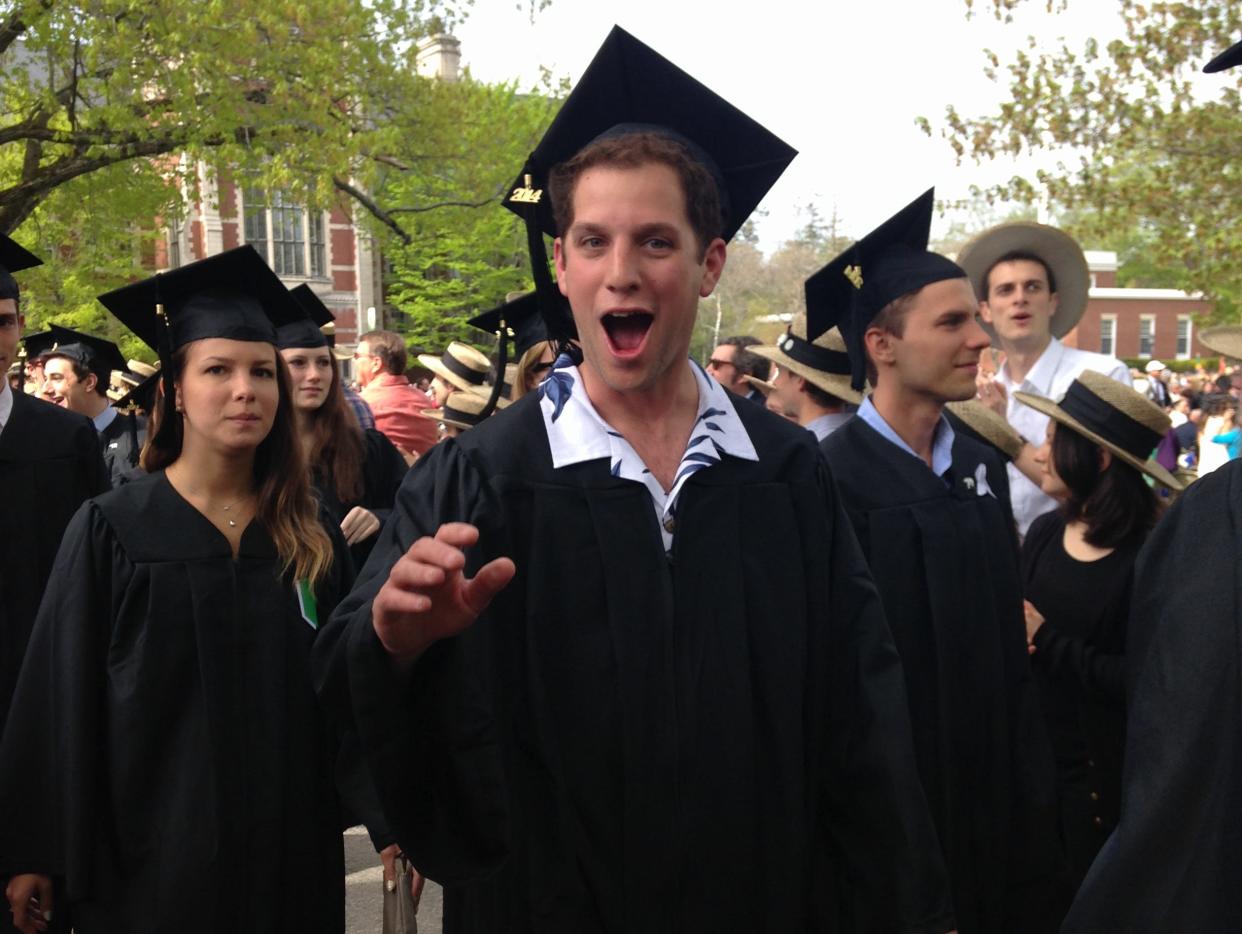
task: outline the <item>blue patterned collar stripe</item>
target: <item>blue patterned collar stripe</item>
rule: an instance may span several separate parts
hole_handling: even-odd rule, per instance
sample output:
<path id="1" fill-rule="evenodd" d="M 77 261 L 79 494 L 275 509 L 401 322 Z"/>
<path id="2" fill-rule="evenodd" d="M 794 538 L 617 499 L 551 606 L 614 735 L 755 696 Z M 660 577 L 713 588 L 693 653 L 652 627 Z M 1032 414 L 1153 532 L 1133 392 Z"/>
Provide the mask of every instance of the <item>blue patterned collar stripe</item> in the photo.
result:
<path id="1" fill-rule="evenodd" d="M 699 390 L 699 408 L 694 428 L 676 473 L 672 489 L 666 493 L 627 440 L 600 416 L 581 387 L 580 373 L 571 360 L 562 357 L 539 388 L 540 404 L 555 469 L 608 457 L 611 476 L 644 484 L 651 495 L 667 550 L 671 548 L 677 501 L 685 482 L 697 472 L 720 462 L 723 455 L 754 461 L 758 460 L 758 454 L 727 392 L 697 364 L 691 364 Z"/>

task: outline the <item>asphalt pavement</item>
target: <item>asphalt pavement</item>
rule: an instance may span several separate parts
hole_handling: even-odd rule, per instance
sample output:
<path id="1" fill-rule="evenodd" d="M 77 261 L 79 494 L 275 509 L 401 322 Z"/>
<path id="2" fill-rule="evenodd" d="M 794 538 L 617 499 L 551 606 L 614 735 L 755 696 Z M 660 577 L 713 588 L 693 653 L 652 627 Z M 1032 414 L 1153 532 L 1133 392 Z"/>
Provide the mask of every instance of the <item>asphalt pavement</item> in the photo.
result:
<path id="1" fill-rule="evenodd" d="M 346 934 L 379 934 L 382 930 L 382 871 L 378 857 L 364 829 L 357 826 L 345 832 L 344 839 L 346 871 Z M 418 934 L 442 934 L 442 892 L 438 885 L 428 880 L 423 892 L 418 909 Z"/>

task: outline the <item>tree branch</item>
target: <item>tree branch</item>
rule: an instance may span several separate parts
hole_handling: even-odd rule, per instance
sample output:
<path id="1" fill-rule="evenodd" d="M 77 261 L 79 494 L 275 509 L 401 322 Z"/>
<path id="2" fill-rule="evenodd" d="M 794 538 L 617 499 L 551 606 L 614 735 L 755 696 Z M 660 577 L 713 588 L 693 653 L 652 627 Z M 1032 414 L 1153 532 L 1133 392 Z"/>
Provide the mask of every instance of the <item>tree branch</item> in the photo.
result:
<path id="1" fill-rule="evenodd" d="M 409 244 L 413 241 L 410 236 L 391 215 L 382 208 L 369 196 L 353 185 L 338 176 L 333 176 L 333 182 L 335 187 L 355 200 L 365 208 L 374 217 L 399 236 L 404 244 Z"/>
<path id="2" fill-rule="evenodd" d="M 4 52 L 19 38 L 27 31 L 28 25 L 23 18 L 21 10 L 13 10 L 0 24 L 0 55 Z M 51 9 L 53 0 L 39 0 L 38 6 L 44 11 Z"/>
<path id="3" fill-rule="evenodd" d="M 497 200 L 497 196 L 493 196 L 477 202 L 453 201 L 445 201 L 417 207 L 397 207 L 389 209 L 389 214 L 411 214 L 424 213 L 448 207 L 459 207 L 475 209 L 489 205 Z"/>

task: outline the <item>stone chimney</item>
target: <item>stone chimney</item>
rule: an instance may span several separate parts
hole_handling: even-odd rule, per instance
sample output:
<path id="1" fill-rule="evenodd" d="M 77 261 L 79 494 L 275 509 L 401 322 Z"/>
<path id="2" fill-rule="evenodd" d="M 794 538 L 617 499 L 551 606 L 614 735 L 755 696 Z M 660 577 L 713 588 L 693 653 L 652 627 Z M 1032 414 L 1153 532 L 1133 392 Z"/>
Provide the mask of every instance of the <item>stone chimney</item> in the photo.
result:
<path id="1" fill-rule="evenodd" d="M 460 41 L 449 34 L 440 34 L 423 39 L 417 46 L 415 57 L 415 67 L 418 75 L 450 82 L 458 80 L 460 73 Z"/>

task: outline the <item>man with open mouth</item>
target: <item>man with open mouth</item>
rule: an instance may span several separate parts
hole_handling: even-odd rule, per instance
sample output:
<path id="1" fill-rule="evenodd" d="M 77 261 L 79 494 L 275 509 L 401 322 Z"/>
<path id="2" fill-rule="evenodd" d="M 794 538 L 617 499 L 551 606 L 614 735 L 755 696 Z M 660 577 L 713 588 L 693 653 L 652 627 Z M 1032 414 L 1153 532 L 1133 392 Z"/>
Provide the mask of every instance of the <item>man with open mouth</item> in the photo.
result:
<path id="1" fill-rule="evenodd" d="M 939 848 L 916 773 L 900 663 L 857 546 L 812 434 L 730 394 L 687 357 L 698 301 L 712 293 L 725 263 L 727 243 L 794 155 L 784 143 L 622 30 L 614 29 L 517 179 L 508 202 L 527 220 L 537 292 L 549 336 L 565 350 L 537 391 L 428 454 L 406 478 L 393 514 L 354 591 L 324 632 L 318 661 L 324 700 L 355 723 L 389 821 L 412 864 L 445 887 L 445 931 L 706 932 L 781 931 L 948 931 L 954 925 Z M 554 236 L 555 284 L 546 261 L 543 235 Z"/>

